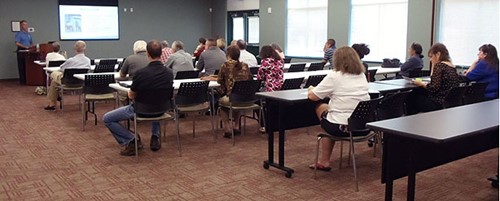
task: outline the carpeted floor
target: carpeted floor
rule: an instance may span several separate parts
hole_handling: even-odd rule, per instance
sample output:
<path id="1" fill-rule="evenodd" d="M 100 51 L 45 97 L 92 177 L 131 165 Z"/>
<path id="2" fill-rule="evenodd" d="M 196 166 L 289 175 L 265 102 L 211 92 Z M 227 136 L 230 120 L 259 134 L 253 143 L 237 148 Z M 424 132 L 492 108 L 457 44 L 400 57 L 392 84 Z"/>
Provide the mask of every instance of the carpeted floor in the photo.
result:
<path id="1" fill-rule="evenodd" d="M 223 138 L 219 129 L 217 143 L 214 143 L 208 115 L 196 120 L 197 132 L 193 139 L 190 118 L 181 119 L 181 131 L 182 157 L 178 156 L 174 132 L 174 122 L 168 124 L 166 141 L 159 152 L 149 151 L 149 124 L 142 124 L 140 128 L 145 146 L 138 158 L 119 156 L 120 147 L 102 123 L 102 115 L 114 107 L 111 103 L 97 104 L 98 122 L 97 126 L 93 124 L 93 117 L 88 121 L 83 132 L 77 96 L 66 96 L 64 115 L 61 111 L 47 112 L 42 109 L 47 103 L 45 96 L 35 95 L 33 86 L 21 86 L 15 81 L 0 81 L 0 175 L 0 200 L 340 200 L 384 200 L 384 185 L 380 183 L 381 167 L 380 157 L 372 157 L 372 150 L 365 142 L 356 145 L 360 191 L 355 193 L 352 168 L 345 165 L 342 169 L 338 169 L 339 155 L 339 146 L 335 147 L 331 172 L 319 172 L 317 181 L 312 178 L 313 172 L 307 167 L 313 160 L 315 145 L 315 136 L 320 127 L 313 127 L 287 131 L 286 152 L 286 165 L 296 170 L 291 179 L 285 178 L 284 173 L 275 169 L 266 170 L 261 166 L 267 155 L 267 137 L 259 133 L 255 121 L 247 121 L 247 134 L 236 137 L 236 146 L 232 147 L 231 140 Z M 498 173 L 498 148 L 482 153 L 417 174 L 416 200 L 498 200 L 499 190 L 492 188 L 486 178 Z M 394 183 L 394 200 L 406 200 L 406 177 Z M 347 154 L 344 160 L 347 165 Z"/>

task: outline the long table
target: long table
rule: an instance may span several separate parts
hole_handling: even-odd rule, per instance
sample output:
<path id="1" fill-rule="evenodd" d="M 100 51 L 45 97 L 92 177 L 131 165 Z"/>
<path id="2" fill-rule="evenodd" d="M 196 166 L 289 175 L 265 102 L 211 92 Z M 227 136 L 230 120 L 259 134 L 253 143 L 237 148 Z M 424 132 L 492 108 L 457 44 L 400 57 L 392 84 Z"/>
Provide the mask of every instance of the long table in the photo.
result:
<path id="1" fill-rule="evenodd" d="M 368 128 L 384 132 L 384 140 L 382 164 L 382 174 L 381 181 L 386 184 L 385 195 L 385 200 L 392 200 L 393 181 L 408 175 L 407 200 L 414 200 L 416 173 L 497 147 L 499 138 L 499 100 L 495 100 L 468 105 L 393 119 L 369 123 L 367 125 Z"/>
<path id="2" fill-rule="evenodd" d="M 395 74 L 399 72 L 400 72 L 400 68 L 388 68 L 386 67 L 384 68 L 380 66 L 372 66 L 368 67 L 368 70 L 373 70 L 377 69 L 376 75 L 380 75 Z M 306 64 L 306 69 L 310 66 L 311 62 L 306 62 L 308 63 L 288 63 L 284 64 L 284 69 L 287 70 L 289 69 L 292 64 Z M 320 62 L 319 60 L 318 62 Z"/>
<path id="3" fill-rule="evenodd" d="M 265 100 L 265 115 L 266 131 L 268 135 L 268 159 L 264 161 L 263 166 L 266 169 L 273 167 L 285 171 L 285 176 L 289 178 L 293 175 L 294 170 L 285 166 L 285 154 L 284 147 L 285 131 L 291 129 L 306 127 L 320 124 L 314 111 L 317 102 L 309 101 L 307 97 L 308 89 L 297 89 L 295 90 L 289 90 L 270 92 L 261 92 L 257 93 L 257 96 Z M 375 83 L 369 83 L 369 93 L 379 93 L 383 94 L 413 88 L 417 86 L 403 86 Z M 278 132 L 279 137 L 278 146 L 278 164 L 274 160 L 274 132 Z"/>

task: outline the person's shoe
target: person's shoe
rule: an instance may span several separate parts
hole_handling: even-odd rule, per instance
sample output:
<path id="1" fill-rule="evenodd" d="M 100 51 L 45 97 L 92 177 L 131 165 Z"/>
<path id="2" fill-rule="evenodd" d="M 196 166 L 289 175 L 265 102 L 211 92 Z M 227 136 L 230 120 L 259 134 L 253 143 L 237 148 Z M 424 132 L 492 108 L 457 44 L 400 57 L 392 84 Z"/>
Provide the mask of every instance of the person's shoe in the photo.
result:
<path id="1" fill-rule="evenodd" d="M 232 133 L 230 132 L 224 132 L 223 137 L 226 138 L 231 139 L 232 137 Z"/>
<path id="2" fill-rule="evenodd" d="M 125 149 L 120 152 L 120 155 L 127 156 L 132 156 L 136 154 L 135 149 L 135 140 L 133 140 L 127 144 L 125 148 Z"/>
<path id="3" fill-rule="evenodd" d="M 45 110 L 50 111 L 55 111 L 56 110 L 55 106 L 47 106 L 43 109 Z"/>
<path id="4" fill-rule="evenodd" d="M 159 151 L 157 150 L 161 149 L 161 143 L 159 137 L 158 137 L 154 135 L 151 138 L 150 145 L 150 149 L 153 151 Z"/>
<path id="5" fill-rule="evenodd" d="M 59 95 L 57 98 L 57 102 L 58 100 L 60 102 L 62 99 Z"/>
<path id="6" fill-rule="evenodd" d="M 260 133 L 266 133 L 265 128 L 266 127 L 260 127 L 259 130 Z"/>

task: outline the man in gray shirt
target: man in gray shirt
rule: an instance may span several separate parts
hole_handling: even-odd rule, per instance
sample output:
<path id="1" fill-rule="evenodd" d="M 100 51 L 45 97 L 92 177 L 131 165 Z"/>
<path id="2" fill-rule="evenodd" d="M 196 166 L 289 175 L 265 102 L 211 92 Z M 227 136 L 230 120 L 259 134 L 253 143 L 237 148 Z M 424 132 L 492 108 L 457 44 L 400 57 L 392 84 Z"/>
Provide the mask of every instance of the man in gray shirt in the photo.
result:
<path id="1" fill-rule="evenodd" d="M 52 72 L 50 76 L 52 80 L 50 86 L 48 90 L 47 97 L 49 100 L 48 106 L 44 108 L 45 110 L 54 111 L 58 95 L 57 87 L 61 85 L 61 81 L 63 77 L 63 73 L 65 69 L 72 69 L 76 68 L 85 69 L 90 69 L 90 59 L 85 56 L 86 42 L 79 40 L 74 45 L 74 49 L 77 54 L 73 57 L 68 59 L 60 66 L 60 70 Z"/>
<path id="2" fill-rule="evenodd" d="M 165 63 L 165 66 L 172 69 L 173 70 L 174 78 L 177 74 L 177 72 L 182 71 L 193 71 L 194 69 L 193 63 L 192 60 L 192 56 L 184 51 L 184 46 L 183 42 L 179 41 L 174 41 L 172 45 L 172 48 L 174 53 L 169 56 Z"/>
<path id="3" fill-rule="evenodd" d="M 226 56 L 224 52 L 219 48 L 216 45 L 216 41 L 213 39 L 208 39 L 206 42 L 206 49 L 201 55 L 196 66 L 198 70 L 199 71 L 203 71 L 201 70 L 205 69 L 205 73 L 203 74 L 209 75 L 213 75 L 217 69 L 218 71 L 222 65 L 226 60 Z"/>
<path id="4" fill-rule="evenodd" d="M 129 56 L 126 58 L 120 71 L 120 78 L 124 78 L 128 75 L 130 79 L 134 76 L 135 72 L 147 66 L 149 63 L 146 50 L 147 43 L 143 40 L 139 40 L 134 43 L 133 48 L 134 54 Z"/>

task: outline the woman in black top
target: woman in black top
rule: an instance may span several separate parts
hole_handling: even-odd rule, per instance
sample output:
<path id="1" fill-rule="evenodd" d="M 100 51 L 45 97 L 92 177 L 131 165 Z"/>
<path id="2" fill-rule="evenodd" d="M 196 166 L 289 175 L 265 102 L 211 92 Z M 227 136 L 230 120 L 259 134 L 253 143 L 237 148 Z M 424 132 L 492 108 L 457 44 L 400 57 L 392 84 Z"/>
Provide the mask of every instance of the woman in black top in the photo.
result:
<path id="1" fill-rule="evenodd" d="M 427 83 L 417 79 L 412 83 L 420 87 L 413 91 L 407 99 L 407 114 L 415 114 L 419 112 L 426 112 L 441 109 L 445 98 L 451 88 L 459 86 L 461 80 L 456 71 L 455 67 L 451 62 L 446 46 L 440 43 L 436 43 L 431 48 L 428 53 L 430 59 L 432 64 L 431 82 Z"/>

